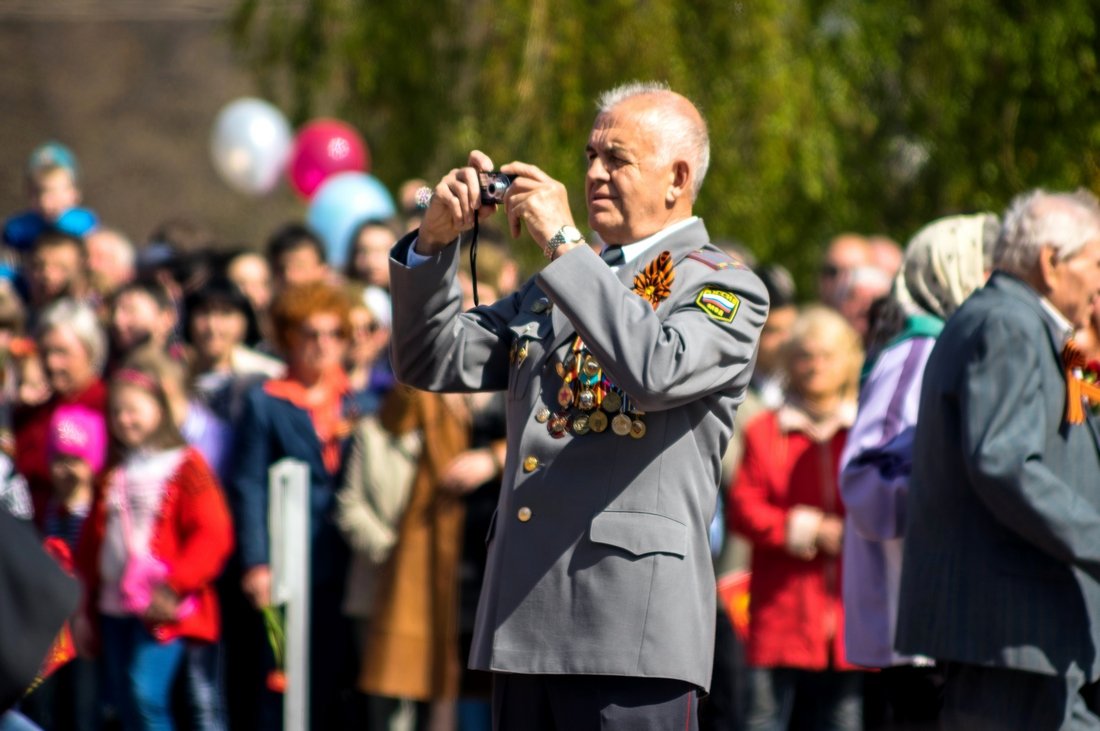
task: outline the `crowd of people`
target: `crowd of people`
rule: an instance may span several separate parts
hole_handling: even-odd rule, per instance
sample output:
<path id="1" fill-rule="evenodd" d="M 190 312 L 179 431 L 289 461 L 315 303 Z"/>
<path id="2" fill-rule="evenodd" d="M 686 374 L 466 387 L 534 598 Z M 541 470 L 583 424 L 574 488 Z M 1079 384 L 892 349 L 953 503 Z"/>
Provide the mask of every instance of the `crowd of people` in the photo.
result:
<path id="1" fill-rule="evenodd" d="M 397 385 L 389 363 L 389 250 L 410 221 L 366 220 L 353 234 L 347 262 L 328 262 L 319 236 L 299 222 L 288 222 L 253 249 L 230 249 L 194 220 L 169 219 L 139 245 L 80 206 L 81 193 L 75 156 L 52 141 L 33 152 L 27 170 L 31 207 L 7 220 L 0 286 L 0 345 L 4 366 L 0 505 L 31 524 L 85 589 L 81 610 L 69 623 L 77 654 L 20 701 L 21 714 L 45 729 L 279 728 L 282 721 L 276 648 L 269 640 L 271 591 L 267 468 L 287 456 L 309 466 L 312 728 L 360 727 L 368 716 L 374 729 L 462 717 L 471 729 L 484 714 L 487 680 L 462 671 L 459 642 L 469 642 L 484 556 L 483 536 L 494 506 L 503 456 L 503 401 L 494 394 L 436 396 Z M 516 265 L 489 234 L 482 245 L 479 291 L 494 299 L 514 286 Z M 471 701 L 458 711 L 460 693 Z"/>
<path id="2" fill-rule="evenodd" d="M 705 154 L 670 168 L 665 217 L 638 206 L 657 177 L 622 161 L 665 133 L 636 121 L 657 107 L 663 124 L 706 138 L 705 125 L 687 100 L 657 86 L 634 86 L 604 96 L 588 148 L 589 244 L 573 225 L 562 187 L 532 165 L 504 166 L 515 181 L 505 203 L 513 235 L 524 225 L 551 262 L 527 284 L 491 227 L 482 226 L 475 308 L 471 273 L 453 241 L 494 208 L 476 203 L 476 173 L 494 168 L 479 152 L 415 204 L 409 185 L 403 221 L 366 220 L 350 237 L 347 261 L 330 262 L 317 235 L 294 221 L 269 234 L 262 246 L 233 250 L 192 220 L 168 219 L 139 245 L 83 207 L 75 156 L 56 142 L 33 151 L 27 170 L 31 207 L 7 220 L 0 283 L 0 506 L 35 527 L 57 561 L 80 581 L 83 599 L 69 623 L 75 654 L 0 719 L 0 729 L 277 729 L 281 727 L 280 610 L 272 605 L 268 468 L 288 456 L 308 466 L 310 512 L 310 729 L 387 729 L 571 728 L 604 693 L 623 716 L 602 728 L 636 728 L 635 701 L 647 717 L 703 729 L 896 728 L 1060 728 L 1095 711 L 1097 567 L 1092 515 L 1100 516 L 1097 419 L 1090 407 L 1063 424 L 1066 382 L 1100 377 L 1100 206 L 1089 195 L 1025 194 L 1004 214 L 954 215 L 928 223 L 902 248 L 884 236 L 839 234 L 825 248 L 815 297 L 798 294 L 788 270 L 732 243 L 714 247 L 691 207 L 706 168 Z M 735 630 L 721 604 L 712 622 L 714 571 L 750 571 L 748 625 Z M 1078 360 L 1062 367 L 1063 338 L 1072 331 Z M 1054 359 L 1035 340 L 1053 320 Z M 732 435 L 719 477 L 710 455 Z M 646 260 L 651 235 L 670 251 Z M 1018 613 L 988 609 L 1031 599 Z M 983 579 L 983 560 L 1006 573 Z"/>

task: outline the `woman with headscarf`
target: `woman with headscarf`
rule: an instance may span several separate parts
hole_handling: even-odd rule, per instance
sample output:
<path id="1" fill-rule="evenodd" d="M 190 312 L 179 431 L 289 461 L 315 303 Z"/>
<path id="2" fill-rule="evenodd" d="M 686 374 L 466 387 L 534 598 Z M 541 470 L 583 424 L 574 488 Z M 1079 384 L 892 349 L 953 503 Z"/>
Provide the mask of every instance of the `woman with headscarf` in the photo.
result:
<path id="1" fill-rule="evenodd" d="M 898 656 L 893 650 L 903 546 L 907 495 L 924 367 L 944 323 L 971 293 L 982 286 L 989 272 L 998 224 L 996 215 L 982 214 L 945 217 L 926 225 L 909 241 L 901 269 L 871 331 L 858 412 L 841 460 L 840 490 L 847 509 L 844 552 L 844 603 L 846 610 L 846 650 L 850 660 L 861 665 L 889 669 L 880 675 L 896 721 L 934 722 L 939 703 L 928 660 Z"/>

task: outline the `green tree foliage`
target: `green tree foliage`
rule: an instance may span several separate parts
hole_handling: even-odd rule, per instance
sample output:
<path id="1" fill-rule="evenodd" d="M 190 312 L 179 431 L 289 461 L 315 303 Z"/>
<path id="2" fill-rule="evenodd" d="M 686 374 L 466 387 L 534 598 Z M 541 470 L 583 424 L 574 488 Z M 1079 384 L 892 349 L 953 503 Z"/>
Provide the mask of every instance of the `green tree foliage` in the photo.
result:
<path id="1" fill-rule="evenodd" d="M 410 177 L 437 178 L 479 147 L 499 164 L 516 158 L 534 163 L 569 186 L 576 217 L 582 220 L 583 147 L 599 91 L 631 79 L 663 79 L 698 103 L 711 126 L 712 169 L 696 207 L 715 237 L 743 240 L 761 259 L 783 261 L 808 290 L 823 243 L 839 231 L 884 232 L 903 241 L 927 220 L 953 212 L 1001 209 L 1012 195 L 1030 186 L 1100 188 L 1100 78 L 1097 67 L 1097 7 L 1092 0 L 803 0 L 493 0 L 392 3 L 372 0 L 240 0 L 232 29 L 239 47 L 254 66 L 263 91 L 301 122 L 320 114 L 336 115 L 360 127 L 374 152 L 374 172 L 391 187 Z M 534 247 L 520 247 L 532 263 Z"/>

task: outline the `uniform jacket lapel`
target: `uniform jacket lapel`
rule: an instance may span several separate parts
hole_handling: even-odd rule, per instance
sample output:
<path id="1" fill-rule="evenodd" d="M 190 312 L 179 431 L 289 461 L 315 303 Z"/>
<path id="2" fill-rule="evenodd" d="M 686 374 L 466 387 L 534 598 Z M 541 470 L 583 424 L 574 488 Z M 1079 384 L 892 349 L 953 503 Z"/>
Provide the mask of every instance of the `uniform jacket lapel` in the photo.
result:
<path id="1" fill-rule="evenodd" d="M 667 237 L 632 261 L 623 265 L 617 272 L 617 276 L 626 288 L 632 290 L 634 277 L 651 261 L 663 251 L 669 251 L 674 265 L 678 265 L 687 255 L 699 249 L 710 241 L 709 236 L 702 221 L 698 220 Z M 560 308 L 554 307 L 552 313 L 553 336 L 548 352 L 554 352 L 568 339 L 575 335 L 575 330 Z"/>
<path id="2" fill-rule="evenodd" d="M 1011 293 L 1028 306 L 1038 313 L 1047 327 L 1053 356 L 1064 383 L 1064 370 L 1062 358 L 1062 353 L 1065 343 L 1066 335 L 1041 304 L 1038 295 L 1029 287 L 1015 278 L 1002 272 L 996 272 L 991 279 L 991 284 L 998 288 Z M 1096 445 L 1100 452 L 1100 426 L 1097 422 L 1097 417 L 1086 407 L 1086 423 Z"/>

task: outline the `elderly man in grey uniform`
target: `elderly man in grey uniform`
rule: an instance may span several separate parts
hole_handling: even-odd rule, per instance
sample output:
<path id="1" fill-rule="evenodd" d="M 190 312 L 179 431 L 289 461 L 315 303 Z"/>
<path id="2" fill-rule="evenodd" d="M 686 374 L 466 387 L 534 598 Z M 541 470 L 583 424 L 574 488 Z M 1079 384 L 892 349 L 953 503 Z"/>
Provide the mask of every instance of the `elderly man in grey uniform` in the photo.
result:
<path id="1" fill-rule="evenodd" d="M 503 202 L 514 237 L 525 227 L 550 262 L 511 297 L 462 313 L 455 240 L 496 207 L 480 204 L 479 173 L 492 170 L 492 162 L 478 151 L 435 186 L 421 228 L 395 245 L 390 262 L 394 303 L 393 356 L 397 377 L 408 384 L 434 391 L 508 390 L 508 453 L 498 508 L 488 535 L 488 562 L 469 667 L 495 672 L 493 711 L 497 729 L 679 729 L 696 727 L 697 696 L 709 686 L 713 648 L 715 588 L 707 537 L 724 453 L 738 405 L 745 395 L 767 306 L 766 290 L 751 272 L 710 244 L 706 228 L 691 210 L 708 165 L 709 145 L 705 122 L 691 102 L 661 84 L 631 84 L 603 94 L 587 146 L 586 196 L 589 226 L 604 242 L 603 262 L 575 227 L 564 186 L 533 165 L 514 161 L 500 169 L 515 178 Z"/>
<path id="2" fill-rule="evenodd" d="M 942 728 L 970 731 L 995 730 L 1100 729 L 1095 682 L 1100 678 L 1100 423 L 1081 400 L 1077 357 L 1069 337 L 1087 322 L 1092 302 L 1100 293 L 1100 205 L 1091 194 L 1053 194 L 1037 191 L 1018 197 L 1005 214 L 989 283 L 969 298 L 948 321 L 929 358 L 922 387 L 911 478 L 896 643 L 902 653 L 930 656 L 947 664 Z"/>

